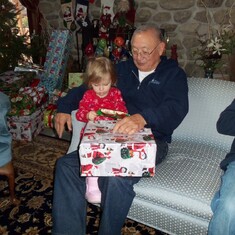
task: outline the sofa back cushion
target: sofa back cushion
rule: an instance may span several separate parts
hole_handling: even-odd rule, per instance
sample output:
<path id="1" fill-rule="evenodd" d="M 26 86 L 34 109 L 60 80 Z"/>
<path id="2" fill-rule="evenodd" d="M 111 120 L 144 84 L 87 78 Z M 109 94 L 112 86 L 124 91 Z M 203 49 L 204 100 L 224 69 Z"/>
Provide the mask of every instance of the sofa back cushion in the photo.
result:
<path id="1" fill-rule="evenodd" d="M 235 82 L 233 82 L 222 80 L 199 78 L 193 78 L 188 78 L 189 94 L 189 112 L 183 121 L 173 134 L 172 140 L 176 139 L 180 140 L 195 141 L 199 143 L 203 143 L 221 148 L 227 151 L 230 149 L 233 138 L 232 137 L 219 134 L 216 129 L 216 123 L 218 119 L 221 112 L 232 102 L 235 97 Z"/>

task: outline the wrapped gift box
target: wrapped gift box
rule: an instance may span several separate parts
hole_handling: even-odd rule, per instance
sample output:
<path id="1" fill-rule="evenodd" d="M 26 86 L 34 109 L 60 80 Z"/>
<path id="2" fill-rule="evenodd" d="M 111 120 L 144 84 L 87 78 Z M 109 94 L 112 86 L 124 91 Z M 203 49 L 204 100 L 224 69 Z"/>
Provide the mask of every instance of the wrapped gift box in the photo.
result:
<path id="1" fill-rule="evenodd" d="M 83 81 L 82 77 L 83 73 L 69 73 L 68 80 L 68 86 L 71 90 L 73 87 L 77 87 L 80 86 L 83 82 Z"/>
<path id="2" fill-rule="evenodd" d="M 10 98 L 11 102 L 11 109 L 8 113 L 8 116 L 23 116 L 30 115 L 34 112 L 35 112 L 38 107 L 41 107 L 46 106 L 48 97 L 48 95 L 47 95 L 44 87 L 21 87 L 18 93 L 14 94 L 12 94 Z"/>
<path id="3" fill-rule="evenodd" d="M 64 77 L 66 70 L 67 63 L 71 47 L 71 45 L 72 33 L 68 30 L 53 30 L 51 35 L 44 65 L 44 72 L 42 73 L 41 80 L 39 86 L 44 86 L 47 90 L 48 94 L 51 95 L 55 88 L 56 89 L 61 89 L 63 82 Z"/>
<path id="4" fill-rule="evenodd" d="M 88 122 L 85 129 L 81 143 L 79 147 L 79 151 L 81 167 L 81 176 L 130 176 L 134 177 L 151 176 L 155 175 L 155 163 L 157 147 L 152 133 L 150 129 L 145 128 L 134 135 L 130 135 L 116 134 L 112 133 L 113 126 L 115 125 L 116 121 L 100 121 L 96 122 Z"/>
<path id="5" fill-rule="evenodd" d="M 43 118 L 43 110 L 42 108 L 38 108 L 35 112 L 30 115 L 26 116 L 8 116 L 7 119 L 8 126 L 13 139 L 16 140 L 23 140 L 32 141 L 32 139 L 40 133 L 44 127 Z"/>
<path id="6" fill-rule="evenodd" d="M 62 97 L 66 96 L 67 94 L 67 90 L 63 91 L 56 89 L 52 92 L 52 93 L 50 97 L 49 102 L 51 104 L 56 104 L 59 98 Z"/>
<path id="7" fill-rule="evenodd" d="M 21 87 L 29 86 L 34 78 L 36 74 L 37 73 L 31 72 L 26 72 L 12 71 L 8 71 L 1 74 L 0 75 L 0 91 L 1 91 L 7 95 L 9 95 L 17 93 Z"/>

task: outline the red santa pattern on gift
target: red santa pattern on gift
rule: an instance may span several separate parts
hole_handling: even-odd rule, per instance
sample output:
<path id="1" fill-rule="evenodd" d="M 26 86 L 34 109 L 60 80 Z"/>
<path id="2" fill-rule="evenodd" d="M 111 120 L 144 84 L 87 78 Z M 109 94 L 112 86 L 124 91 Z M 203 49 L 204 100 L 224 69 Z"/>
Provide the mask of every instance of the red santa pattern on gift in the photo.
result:
<path id="1" fill-rule="evenodd" d="M 93 132 L 91 133 L 84 133 L 83 138 L 85 137 L 89 140 L 94 140 L 95 138 L 95 133 Z"/>
<path id="2" fill-rule="evenodd" d="M 119 176 L 119 175 L 127 172 L 127 168 L 126 167 L 123 167 L 119 168 L 112 168 L 112 172 L 114 175 L 115 176 Z"/>
<path id="3" fill-rule="evenodd" d="M 91 148 L 91 149 L 93 152 L 93 159 L 92 161 L 97 164 L 99 164 L 103 162 L 104 160 L 109 159 L 111 158 L 110 153 L 111 155 L 111 149 L 106 147 L 107 146 L 103 143 L 102 143 L 98 145 L 93 145 L 92 143 Z M 102 152 L 102 153 L 99 151 L 100 149 Z"/>
<path id="4" fill-rule="evenodd" d="M 97 167 L 92 164 L 88 164 L 86 165 L 81 165 L 81 172 L 84 174 L 86 174 L 86 176 L 92 176 L 92 170 L 95 166 L 95 168 Z"/>
<path id="5" fill-rule="evenodd" d="M 54 74 L 55 73 L 55 69 L 53 67 L 50 71 L 50 74 Z"/>
<path id="6" fill-rule="evenodd" d="M 58 59 L 59 58 L 55 57 L 52 62 L 54 64 L 58 63 Z"/>
<path id="7" fill-rule="evenodd" d="M 98 144 L 91 144 L 88 150 L 90 152 L 88 152 L 82 157 L 88 158 L 92 158 L 92 160 L 93 164 L 98 165 L 105 161 L 106 159 L 110 159 L 111 157 L 111 155 L 112 149 L 108 148 L 106 148 L 106 145 L 102 143 Z"/>
<path id="8" fill-rule="evenodd" d="M 154 168 L 155 169 L 156 168 L 151 167 L 153 168 L 143 168 L 143 171 L 142 176 L 145 177 L 153 176 L 155 172 Z"/>
<path id="9" fill-rule="evenodd" d="M 134 158 L 138 158 L 142 160 L 144 160 L 148 157 L 147 156 L 145 149 L 147 147 L 146 143 L 134 143 L 130 145 L 128 144 L 123 144 L 121 147 L 121 156 L 123 159 Z"/>
<path id="10" fill-rule="evenodd" d="M 61 47 L 58 46 L 57 48 L 56 46 L 55 53 L 59 53 L 61 51 Z"/>

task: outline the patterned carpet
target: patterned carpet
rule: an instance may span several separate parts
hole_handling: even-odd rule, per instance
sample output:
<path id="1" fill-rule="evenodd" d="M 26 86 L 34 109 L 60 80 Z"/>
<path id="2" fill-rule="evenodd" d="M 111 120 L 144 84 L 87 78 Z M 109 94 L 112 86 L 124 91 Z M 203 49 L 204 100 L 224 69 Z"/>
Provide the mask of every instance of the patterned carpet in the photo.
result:
<path id="1" fill-rule="evenodd" d="M 53 139 L 53 138 L 42 136 L 38 136 L 35 140 L 31 142 L 13 141 L 13 161 L 16 171 L 16 195 L 21 201 L 20 205 L 14 206 L 9 203 L 8 194 L 9 196 L 7 180 L 3 177 L 0 178 L 0 235 L 44 235 L 51 234 L 52 222 L 51 214 L 52 202 L 53 180 L 53 172 L 56 159 L 57 159 L 65 153 L 68 147 L 69 143 L 65 141 Z M 122 230 L 122 235 L 158 235 L 163 234 L 151 228 L 128 219 L 127 218 Z M 87 211 L 87 235 L 93 235 L 97 234 L 99 222 L 100 208 L 89 204 Z"/>

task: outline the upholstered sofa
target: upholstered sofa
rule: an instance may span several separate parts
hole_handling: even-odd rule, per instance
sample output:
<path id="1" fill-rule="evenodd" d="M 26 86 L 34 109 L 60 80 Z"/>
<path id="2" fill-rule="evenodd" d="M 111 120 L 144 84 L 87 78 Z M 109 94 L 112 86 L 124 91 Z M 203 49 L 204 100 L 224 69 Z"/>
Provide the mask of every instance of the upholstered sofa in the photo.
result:
<path id="1" fill-rule="evenodd" d="M 169 152 L 167 157 L 161 164 L 157 165 L 155 177 L 149 178 L 142 178 L 140 182 L 135 185 L 136 196 L 134 200 L 128 215 L 129 218 L 147 225 L 169 234 L 188 235 L 196 235 L 207 234 L 207 230 L 210 219 L 212 215 L 210 204 L 214 194 L 220 185 L 220 177 L 223 172 L 219 168 L 220 161 L 223 159 L 230 148 L 233 138 L 216 133 L 216 122 L 220 114 L 232 101 L 235 97 L 235 83 L 227 81 L 221 80 L 198 78 L 188 78 L 189 92 L 189 112 L 183 122 L 174 132 L 172 142 L 169 146 Z M 77 148 L 77 141 L 76 122 L 73 120 L 73 135 L 69 152 L 70 151 Z M 75 120 L 73 112 L 73 119 Z"/>

